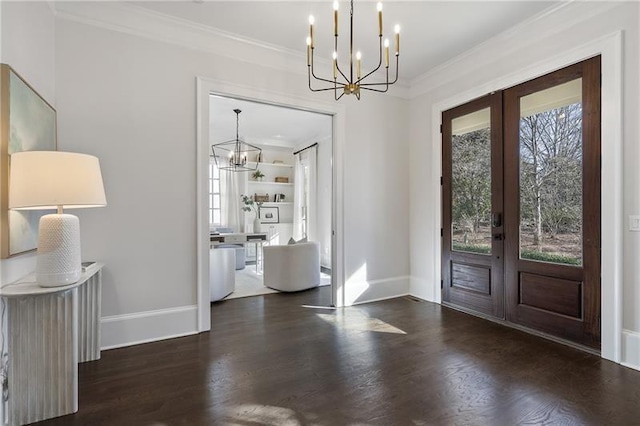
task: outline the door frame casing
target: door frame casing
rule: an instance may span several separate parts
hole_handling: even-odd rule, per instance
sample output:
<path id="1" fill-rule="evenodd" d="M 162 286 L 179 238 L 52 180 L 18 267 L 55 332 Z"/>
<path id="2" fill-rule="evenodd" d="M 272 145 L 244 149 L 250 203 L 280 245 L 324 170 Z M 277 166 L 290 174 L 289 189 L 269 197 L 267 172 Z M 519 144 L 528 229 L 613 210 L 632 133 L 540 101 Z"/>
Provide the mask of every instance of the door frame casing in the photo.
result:
<path id="1" fill-rule="evenodd" d="M 332 116 L 332 214 L 331 237 L 332 275 L 331 280 L 332 302 L 335 307 L 344 306 L 345 290 L 344 267 L 344 214 L 343 209 L 344 191 L 343 148 L 346 138 L 346 108 L 341 104 L 316 101 L 284 93 L 266 90 L 262 88 L 232 83 L 216 79 L 197 76 L 196 82 L 196 218 L 197 308 L 197 331 L 202 332 L 211 330 L 209 275 L 209 245 L 208 192 L 207 188 L 209 148 L 211 144 L 209 140 L 209 96 L 213 94 L 233 98 L 327 114 Z"/>
<path id="2" fill-rule="evenodd" d="M 623 180 L 622 159 L 622 32 L 618 31 L 527 67 L 436 103 L 432 107 L 432 127 L 433 155 L 431 159 L 432 181 L 431 199 L 433 226 L 436 230 L 442 227 L 442 198 L 440 180 L 442 173 L 442 149 L 440 129 L 442 112 L 492 92 L 517 85 L 597 55 L 602 55 L 601 118 L 602 146 L 601 150 L 602 166 L 602 187 L 609 189 L 601 193 L 602 217 L 609 218 L 601 224 L 601 279 L 601 301 L 601 357 L 620 364 L 622 355 L 622 341 L 623 229 L 624 219 L 622 185 Z M 442 294 L 440 289 L 442 256 L 441 237 L 433 240 L 433 302 L 442 303 Z"/>

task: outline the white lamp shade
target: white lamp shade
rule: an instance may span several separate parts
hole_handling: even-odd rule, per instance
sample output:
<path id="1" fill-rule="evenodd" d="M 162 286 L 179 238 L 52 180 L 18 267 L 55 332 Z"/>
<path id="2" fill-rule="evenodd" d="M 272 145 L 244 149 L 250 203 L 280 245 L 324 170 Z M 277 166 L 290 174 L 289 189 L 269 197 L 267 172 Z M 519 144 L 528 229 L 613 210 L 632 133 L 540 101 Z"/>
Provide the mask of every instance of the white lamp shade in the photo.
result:
<path id="1" fill-rule="evenodd" d="M 75 208 L 100 207 L 106 205 L 106 200 L 99 162 L 98 158 L 87 154 L 53 151 L 27 151 L 12 154 L 10 158 L 10 175 L 9 208 L 16 210 L 45 209 L 53 209 L 60 206 L 66 209 Z"/>

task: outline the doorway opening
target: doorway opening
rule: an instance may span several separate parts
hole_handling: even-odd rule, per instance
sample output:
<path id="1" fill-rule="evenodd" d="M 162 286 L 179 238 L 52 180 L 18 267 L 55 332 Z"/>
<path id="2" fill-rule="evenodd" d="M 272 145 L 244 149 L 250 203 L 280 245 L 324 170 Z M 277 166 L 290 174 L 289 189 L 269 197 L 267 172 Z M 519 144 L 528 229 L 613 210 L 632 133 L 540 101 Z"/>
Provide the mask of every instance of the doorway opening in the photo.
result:
<path id="1" fill-rule="evenodd" d="M 265 272 L 269 281 L 285 281 L 283 269 L 293 268 L 302 261 L 288 258 L 291 252 L 305 250 L 307 245 L 318 252 L 319 287 L 332 285 L 332 271 L 333 155 L 333 117 L 327 114 L 225 96 L 209 94 L 209 145 L 235 138 L 236 128 L 234 108 L 241 110 L 239 126 L 240 139 L 262 149 L 261 153 L 247 159 L 247 164 L 256 171 L 235 172 L 218 169 L 218 163 L 228 159 L 215 158 L 209 146 L 209 179 L 208 194 L 210 243 L 211 301 L 276 293 L 282 290 L 280 284 L 265 283 Z M 295 291 L 314 284 L 315 279 L 303 271 L 300 283 L 294 274 L 289 275 L 296 283 L 284 284 L 285 291 Z M 220 274 L 226 261 L 221 251 L 234 251 L 233 271 Z M 327 291 L 326 306 L 332 305 L 332 291 Z M 304 261 L 316 256 L 312 252 Z"/>

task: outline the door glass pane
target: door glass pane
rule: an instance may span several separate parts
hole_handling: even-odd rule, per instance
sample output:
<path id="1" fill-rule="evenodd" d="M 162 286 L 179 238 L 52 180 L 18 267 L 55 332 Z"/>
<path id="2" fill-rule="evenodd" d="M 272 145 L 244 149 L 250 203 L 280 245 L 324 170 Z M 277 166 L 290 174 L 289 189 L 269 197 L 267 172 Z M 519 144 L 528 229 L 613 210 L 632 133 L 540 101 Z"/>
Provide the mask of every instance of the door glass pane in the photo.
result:
<path id="1" fill-rule="evenodd" d="M 519 141 L 520 165 L 520 258 L 562 264 L 582 265 L 582 126 L 581 79 L 577 79 L 521 98 L 520 103 L 520 131 Z"/>
<path id="2" fill-rule="evenodd" d="M 490 107 L 452 120 L 452 200 L 452 250 L 484 254 L 491 254 L 491 146 Z"/>

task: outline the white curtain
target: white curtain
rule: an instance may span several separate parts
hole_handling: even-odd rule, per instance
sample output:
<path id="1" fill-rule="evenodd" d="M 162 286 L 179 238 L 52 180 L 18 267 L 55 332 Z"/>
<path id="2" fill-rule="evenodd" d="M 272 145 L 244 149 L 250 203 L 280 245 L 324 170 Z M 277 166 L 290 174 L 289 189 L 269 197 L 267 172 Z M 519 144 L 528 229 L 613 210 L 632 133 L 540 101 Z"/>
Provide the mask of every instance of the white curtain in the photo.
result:
<path id="1" fill-rule="evenodd" d="M 294 173 L 294 207 L 293 214 L 294 212 L 293 223 L 293 238 L 297 240 L 301 239 L 303 235 L 303 226 L 302 219 L 304 215 L 305 201 L 304 180 L 305 176 L 304 169 L 305 166 L 302 162 L 301 154 L 300 153 L 295 156 Z"/>
<path id="2" fill-rule="evenodd" d="M 247 173 L 243 172 L 236 172 L 221 170 L 220 175 L 221 215 L 221 226 L 231 228 L 236 232 L 241 232 L 243 224 L 241 210 L 241 195 L 247 179 Z"/>
<path id="3" fill-rule="evenodd" d="M 317 145 L 304 151 L 307 155 L 308 174 L 307 179 L 308 186 L 307 189 L 307 236 L 309 241 L 318 241 L 317 224 L 318 211 L 317 206 Z"/>
<path id="4" fill-rule="evenodd" d="M 294 187 L 295 191 L 294 200 L 294 216 L 293 231 L 294 239 L 298 240 L 306 236 L 309 241 L 317 241 L 317 144 L 296 155 L 295 164 L 295 170 Z"/>

